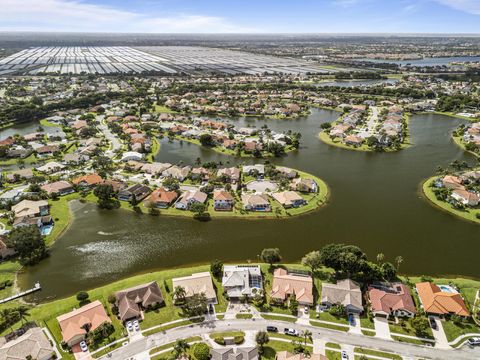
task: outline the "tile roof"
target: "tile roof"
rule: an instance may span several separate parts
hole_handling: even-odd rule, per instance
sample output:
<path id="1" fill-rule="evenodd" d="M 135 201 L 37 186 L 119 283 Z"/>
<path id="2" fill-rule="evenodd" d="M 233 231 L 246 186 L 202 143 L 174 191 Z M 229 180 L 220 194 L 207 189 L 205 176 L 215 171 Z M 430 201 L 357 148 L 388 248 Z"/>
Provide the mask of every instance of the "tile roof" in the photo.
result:
<path id="1" fill-rule="evenodd" d="M 460 294 L 458 293 L 444 292 L 435 284 L 428 282 L 416 283 L 416 288 L 421 301 L 424 308 L 427 313 L 440 314 L 448 314 L 450 313 L 462 316 L 471 316 Z"/>

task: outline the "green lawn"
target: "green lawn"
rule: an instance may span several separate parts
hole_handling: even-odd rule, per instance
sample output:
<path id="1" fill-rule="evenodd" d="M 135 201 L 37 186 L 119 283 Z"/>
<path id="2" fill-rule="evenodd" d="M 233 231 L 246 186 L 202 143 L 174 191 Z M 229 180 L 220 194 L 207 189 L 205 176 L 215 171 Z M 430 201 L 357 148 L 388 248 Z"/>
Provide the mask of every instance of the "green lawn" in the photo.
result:
<path id="1" fill-rule="evenodd" d="M 348 325 L 348 321 L 346 317 L 337 317 L 332 315 L 328 312 L 321 312 L 320 314 L 319 312 L 317 319 L 325 321 L 334 322 L 336 323 Z"/>
<path id="2" fill-rule="evenodd" d="M 330 350 L 326 350 L 325 354 L 329 360 L 341 360 L 341 353 L 337 351 Z"/>
<path id="3" fill-rule="evenodd" d="M 216 332 L 209 334 L 209 337 L 212 339 L 219 338 L 232 337 L 241 336 L 245 336 L 245 333 L 242 331 L 227 331 L 225 332 Z"/>
<path id="4" fill-rule="evenodd" d="M 31 154 L 31 155 L 27 157 L 22 159 L 18 158 L 4 159 L 0 160 L 0 166 L 5 166 L 19 164 L 19 165 L 23 163 L 24 164 L 33 164 L 37 162 L 37 159 L 34 154 Z"/>
<path id="5" fill-rule="evenodd" d="M 161 105 L 159 105 L 155 104 L 155 111 L 161 113 L 168 113 L 172 114 L 176 113 L 176 112 L 172 110 L 165 106 Z"/>
<path id="6" fill-rule="evenodd" d="M 10 281 L 13 283 L 15 279 L 17 270 L 20 270 L 21 266 L 17 261 L 6 261 L 0 263 L 0 283 L 4 283 L 6 281 Z M 0 300 L 7 297 L 13 295 L 14 291 L 13 285 L 9 286 L 2 290 L 0 290 Z"/>
<path id="7" fill-rule="evenodd" d="M 261 359 L 274 360 L 276 359 L 276 353 L 282 351 L 287 351 L 293 353 L 294 351 L 294 347 L 292 343 L 280 341 L 277 341 L 272 339 L 266 344 L 264 348 L 264 352 Z M 312 347 L 309 347 L 309 350 L 312 351 Z M 272 334 L 272 338 L 274 337 Z"/>
<path id="8" fill-rule="evenodd" d="M 363 328 L 374 329 L 375 329 L 374 323 L 373 322 L 369 317 L 364 314 L 362 314 L 360 318 L 361 327 Z"/>
<path id="9" fill-rule="evenodd" d="M 152 354 L 171 348 L 175 345 L 176 342 L 172 342 L 167 344 L 153 348 L 149 353 Z M 193 342 L 200 341 L 203 339 L 199 336 L 196 336 L 185 339 L 184 339 L 187 343 L 191 343 Z"/>
<path id="10" fill-rule="evenodd" d="M 253 314 L 247 313 L 238 313 L 240 314 L 236 314 L 236 318 L 239 319 L 249 319 L 253 318 Z"/>
<path id="11" fill-rule="evenodd" d="M 447 337 L 448 341 L 453 341 L 458 337 L 462 335 L 472 333 L 476 333 L 480 335 L 480 328 L 476 326 L 473 320 L 469 319 L 468 323 L 456 324 L 452 321 L 442 321 L 443 328 Z"/>
<path id="12" fill-rule="evenodd" d="M 324 345 L 327 347 L 338 349 L 339 349 L 340 351 L 341 347 L 339 344 L 330 342 L 328 342 Z"/>
<path id="13" fill-rule="evenodd" d="M 333 330 L 342 331 L 346 332 L 349 331 L 349 327 L 347 326 L 335 325 L 322 323 L 310 320 L 310 324 L 313 326 L 325 328 Z"/>
<path id="14" fill-rule="evenodd" d="M 478 214 L 480 215 L 480 207 L 474 208 L 470 208 L 463 210 L 461 210 L 454 208 L 448 203 L 444 201 L 437 200 L 437 199 L 431 187 L 430 186 L 435 180 L 439 176 L 435 176 L 426 180 L 422 185 L 423 193 L 430 203 L 443 210 L 449 213 L 457 216 L 466 220 L 475 222 L 480 224 L 480 219 L 475 216 Z"/>
<path id="15" fill-rule="evenodd" d="M 282 321 L 294 323 L 297 321 L 297 318 L 284 317 L 276 315 L 261 314 L 262 318 L 266 319 L 267 320 Z"/>
<path id="16" fill-rule="evenodd" d="M 398 324 L 389 323 L 390 331 L 395 333 L 412 336 L 418 336 L 408 320 L 404 321 L 405 326 L 403 327 Z M 433 339 L 433 335 L 432 330 L 433 329 L 429 328 L 427 330 L 428 333 L 426 337 L 432 339 Z M 416 315 L 419 316 L 421 315 Z"/>

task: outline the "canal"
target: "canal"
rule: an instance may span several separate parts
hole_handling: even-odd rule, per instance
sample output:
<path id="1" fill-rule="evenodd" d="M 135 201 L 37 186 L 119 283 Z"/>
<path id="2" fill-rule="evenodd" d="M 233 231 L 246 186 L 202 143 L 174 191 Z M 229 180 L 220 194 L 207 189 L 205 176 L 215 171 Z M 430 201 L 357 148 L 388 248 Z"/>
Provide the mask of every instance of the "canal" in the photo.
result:
<path id="1" fill-rule="evenodd" d="M 71 203 L 75 219 L 70 227 L 53 246 L 49 258 L 19 275 L 19 283 L 22 288 L 29 288 L 37 281 L 41 282 L 43 290 L 35 296 L 39 299 L 67 296 L 83 289 L 93 288 L 134 274 L 204 262 L 217 258 L 226 261 L 255 261 L 264 247 L 280 247 L 285 261 L 297 261 L 307 252 L 332 242 L 356 244 L 374 258 L 378 252 L 384 253 L 387 261 L 392 261 L 398 254 L 405 258 L 400 271 L 411 274 L 479 276 L 478 257 L 480 250 L 480 229 L 478 225 L 461 220 L 434 208 L 423 199 L 419 190 L 422 180 L 432 175 L 438 165 L 445 166 L 456 159 L 474 163 L 473 157 L 459 149 L 450 138 L 450 132 L 463 120 L 432 114 L 414 115 L 409 123 L 413 146 L 397 153 L 370 153 L 350 151 L 331 147 L 318 140 L 317 136 L 321 122 L 334 120 L 338 115 L 333 111 L 314 109 L 309 117 L 293 120 L 266 120 L 251 118 L 233 120 L 244 126 L 261 126 L 265 124 L 275 130 L 291 129 L 302 133 L 302 148 L 283 158 L 272 160 L 277 164 L 292 167 L 315 174 L 325 180 L 331 188 L 331 197 L 328 205 L 316 212 L 296 218 L 277 220 L 216 219 L 205 223 L 186 218 L 154 217 L 121 210 L 111 211 L 100 210 L 93 204 Z M 186 142 L 173 142 L 163 139 L 156 161 L 191 164 L 198 158 L 204 161 L 221 161 L 225 164 L 233 164 L 241 161 Z"/>

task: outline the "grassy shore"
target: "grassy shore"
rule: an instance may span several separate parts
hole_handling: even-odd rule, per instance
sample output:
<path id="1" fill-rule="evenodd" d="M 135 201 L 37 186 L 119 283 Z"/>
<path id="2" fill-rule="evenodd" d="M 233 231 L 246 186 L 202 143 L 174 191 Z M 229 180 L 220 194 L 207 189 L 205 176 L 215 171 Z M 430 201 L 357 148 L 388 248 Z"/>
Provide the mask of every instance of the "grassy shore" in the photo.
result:
<path id="1" fill-rule="evenodd" d="M 431 187 L 431 186 L 437 177 L 437 175 L 426 180 L 422 185 L 422 190 L 424 195 L 432 205 L 441 209 L 449 213 L 468 221 L 471 221 L 480 224 L 480 219 L 476 217 L 478 213 L 480 217 L 480 208 L 471 208 L 463 210 L 457 209 L 447 202 L 438 200 L 435 195 Z"/>
<path id="2" fill-rule="evenodd" d="M 467 152 L 477 157 L 480 157 L 480 153 L 476 153 L 475 151 L 467 150 L 464 142 L 461 137 L 452 135 L 452 138 L 456 145 L 458 146 L 466 152 Z"/>

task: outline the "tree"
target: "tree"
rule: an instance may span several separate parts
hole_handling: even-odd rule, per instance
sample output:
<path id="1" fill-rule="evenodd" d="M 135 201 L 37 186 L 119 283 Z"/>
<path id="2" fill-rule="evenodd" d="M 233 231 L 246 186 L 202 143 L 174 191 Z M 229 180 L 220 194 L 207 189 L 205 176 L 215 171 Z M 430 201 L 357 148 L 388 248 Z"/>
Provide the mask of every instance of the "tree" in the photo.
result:
<path id="1" fill-rule="evenodd" d="M 336 272 L 346 272 L 349 276 L 356 273 L 361 270 L 365 269 L 367 262 L 366 254 L 358 247 L 353 245 L 335 244 L 328 244 L 322 248 L 320 252 L 323 265 L 333 268 Z"/>
<path id="2" fill-rule="evenodd" d="M 307 341 L 312 341 L 312 336 L 313 336 L 312 332 L 308 330 L 305 330 L 301 332 L 301 337 L 305 338 L 304 339 L 304 344 L 306 347 Z"/>
<path id="3" fill-rule="evenodd" d="M 396 269 L 398 273 L 400 266 L 403 261 L 403 257 L 401 256 L 397 256 L 395 259 Z"/>
<path id="4" fill-rule="evenodd" d="M 177 340 L 173 348 L 174 353 L 176 356 L 176 358 L 178 358 L 182 355 L 186 353 L 186 352 L 190 347 L 190 345 L 183 339 L 179 339 L 181 340 Z"/>
<path id="5" fill-rule="evenodd" d="M 115 203 L 113 198 L 115 193 L 112 185 L 110 184 L 100 184 L 95 187 L 93 191 L 94 195 L 98 198 L 98 205 L 100 208 L 109 209 L 113 208 Z"/>
<path id="6" fill-rule="evenodd" d="M 206 208 L 206 205 L 200 202 L 194 201 L 190 206 L 189 210 L 197 215 L 201 215 L 205 212 Z"/>
<path id="7" fill-rule="evenodd" d="M 296 316 L 298 313 L 298 304 L 299 306 L 297 299 L 296 301 L 295 295 L 291 295 L 288 302 L 289 306 L 288 307 L 291 313 L 291 314 Z"/>
<path id="8" fill-rule="evenodd" d="M 377 263 L 378 264 L 380 265 L 383 261 L 385 257 L 383 253 L 378 253 L 376 257 Z"/>
<path id="9" fill-rule="evenodd" d="M 203 343 L 198 343 L 194 345 L 193 351 L 194 357 L 198 360 L 208 360 L 210 357 L 210 348 L 207 344 L 202 342 Z"/>
<path id="10" fill-rule="evenodd" d="M 269 342 L 269 336 L 267 332 L 263 331 L 259 331 L 256 335 L 255 340 L 258 346 L 258 350 L 260 354 L 263 354 L 264 346 L 266 344 Z"/>
<path id="11" fill-rule="evenodd" d="M 301 261 L 302 265 L 306 266 L 310 268 L 312 272 L 312 275 L 318 269 L 322 266 L 322 260 L 321 256 L 320 251 L 311 251 L 304 256 Z"/>
<path id="12" fill-rule="evenodd" d="M 184 303 L 186 294 L 185 288 L 180 286 L 176 286 L 174 289 L 173 296 L 175 303 Z"/>
<path id="13" fill-rule="evenodd" d="M 347 313 L 346 310 L 345 306 L 341 304 L 338 304 L 331 306 L 329 310 L 329 313 L 334 316 L 339 318 L 342 317 L 346 316 Z"/>
<path id="14" fill-rule="evenodd" d="M 396 277 L 396 270 L 395 266 L 391 263 L 390 262 L 386 262 L 381 265 L 382 274 L 385 279 L 389 281 L 394 280 Z"/>
<path id="15" fill-rule="evenodd" d="M 427 332 L 430 327 L 429 322 L 426 317 L 419 316 L 413 317 L 410 321 L 412 327 L 415 331 L 416 335 L 420 337 L 424 337 L 427 333 Z"/>
<path id="16" fill-rule="evenodd" d="M 275 263 L 276 263 L 280 262 L 282 258 L 281 259 L 280 250 L 277 248 L 266 248 L 262 250 L 260 257 L 263 262 L 267 263 L 271 266 Z"/>
<path id="17" fill-rule="evenodd" d="M 19 317 L 21 318 L 22 322 L 22 324 L 26 322 L 27 321 L 27 317 L 30 316 L 29 312 L 29 308 L 23 305 L 22 305 L 17 308 L 16 309 L 17 312 Z"/>
<path id="18" fill-rule="evenodd" d="M 200 142 L 203 146 L 212 147 L 215 145 L 214 139 L 213 139 L 212 135 L 208 134 L 202 134 L 201 136 L 200 134 L 199 140 Z"/>
<path id="19" fill-rule="evenodd" d="M 186 299 L 185 303 L 182 308 L 186 315 L 190 317 L 199 316 L 200 316 L 206 313 L 208 309 L 207 308 L 207 301 L 206 297 L 204 293 L 200 293 L 202 294 L 195 294 Z"/>
<path id="20" fill-rule="evenodd" d="M 215 278 L 220 278 L 223 274 L 223 262 L 222 262 L 219 260 L 215 260 L 211 262 L 210 266 L 210 270 L 212 274 Z"/>
<path id="21" fill-rule="evenodd" d="M 14 228 L 10 233 L 7 239 L 7 246 L 14 249 L 18 253 L 19 260 L 22 265 L 32 265 L 36 264 L 41 260 L 48 256 L 48 251 L 45 244 L 44 238 L 35 224 L 31 226 L 25 226 Z"/>
<path id="22" fill-rule="evenodd" d="M 76 296 L 77 301 L 79 301 L 81 303 L 85 302 L 89 298 L 89 294 L 88 293 L 84 291 L 81 291 L 77 293 Z"/>
<path id="23" fill-rule="evenodd" d="M 179 188 L 179 183 L 177 179 L 170 177 L 168 177 L 163 181 L 162 186 L 171 191 L 178 191 L 180 187 Z"/>

